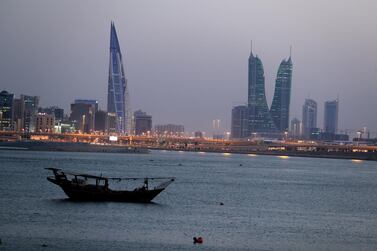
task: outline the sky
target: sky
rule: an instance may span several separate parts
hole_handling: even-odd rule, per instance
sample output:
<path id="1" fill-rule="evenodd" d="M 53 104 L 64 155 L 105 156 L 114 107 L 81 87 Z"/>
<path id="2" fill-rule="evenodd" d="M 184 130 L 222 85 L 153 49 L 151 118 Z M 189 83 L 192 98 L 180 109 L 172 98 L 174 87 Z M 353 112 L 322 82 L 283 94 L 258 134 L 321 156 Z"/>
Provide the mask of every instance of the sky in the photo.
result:
<path id="1" fill-rule="evenodd" d="M 212 119 L 221 119 L 221 130 L 230 130 L 232 106 L 245 104 L 247 100 L 247 67 L 251 39 L 253 42 L 253 53 L 260 57 L 264 65 L 267 102 L 271 105 L 278 66 L 283 59 L 289 57 L 289 49 L 292 45 L 293 73 L 290 118 L 296 117 L 301 119 L 304 100 L 309 97 L 318 102 L 318 127 L 323 127 L 324 101 L 340 98 L 339 129 L 353 131 L 365 126 L 377 137 L 377 0 L 346 1 L 342 0 L 284 0 L 247 0 L 192 0 L 188 1 L 168 0 L 103 1 L 51 0 L 0 0 L 0 87 L 18 96 L 23 94 L 40 96 L 40 106 L 61 106 L 68 114 L 70 104 L 76 98 L 97 99 L 102 109 L 106 109 L 109 54 L 109 37 L 111 20 L 115 23 L 122 52 L 133 111 L 140 109 L 152 115 L 154 124 L 170 123 L 183 124 L 188 132 L 200 130 L 212 133 Z"/>

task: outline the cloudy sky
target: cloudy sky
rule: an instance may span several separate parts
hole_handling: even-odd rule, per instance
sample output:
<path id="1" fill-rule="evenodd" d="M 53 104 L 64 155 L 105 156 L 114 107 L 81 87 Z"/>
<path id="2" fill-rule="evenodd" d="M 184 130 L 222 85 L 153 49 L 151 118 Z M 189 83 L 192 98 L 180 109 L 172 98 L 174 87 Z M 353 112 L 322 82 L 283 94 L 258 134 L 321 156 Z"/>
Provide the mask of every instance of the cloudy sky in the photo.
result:
<path id="1" fill-rule="evenodd" d="M 253 40 L 253 51 L 261 58 L 264 65 L 266 81 L 266 93 L 269 105 L 271 104 L 277 68 L 282 59 L 289 56 L 289 46 L 293 46 L 292 57 L 294 65 L 290 116 L 300 118 L 304 99 L 309 97 L 317 101 L 319 106 L 318 126 L 323 127 L 323 102 L 340 97 L 340 129 L 356 130 L 365 125 L 374 133 L 377 128 L 377 0 L 346 1 L 342 0 L 303 0 L 217 1 L 201 0 L 179 1 L 168 0 L 102 1 L 53 0 L 37 1 L 0 0 L 0 87 L 16 94 L 38 95 L 42 106 L 59 105 L 68 111 L 70 102 L 77 98 L 99 99 L 101 109 L 106 109 L 110 22 L 114 20 L 122 50 L 133 110 L 141 109 L 152 115 L 154 124 L 171 122 L 185 125 L 188 131 L 201 130 L 211 132 L 212 119 L 221 119 L 221 128 L 230 130 L 231 106 L 245 103 L 247 98 L 247 61 L 250 50 L 250 40 Z"/>

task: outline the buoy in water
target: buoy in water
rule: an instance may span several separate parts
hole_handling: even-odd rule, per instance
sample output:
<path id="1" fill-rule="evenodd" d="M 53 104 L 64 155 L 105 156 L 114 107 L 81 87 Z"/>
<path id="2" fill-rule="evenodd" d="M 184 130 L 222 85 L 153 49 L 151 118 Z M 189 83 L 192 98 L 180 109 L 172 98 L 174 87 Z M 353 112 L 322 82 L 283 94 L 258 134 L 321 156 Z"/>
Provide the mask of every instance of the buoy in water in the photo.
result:
<path id="1" fill-rule="evenodd" d="M 201 237 L 193 237 L 193 243 L 196 244 L 202 244 L 203 242 L 203 238 Z"/>

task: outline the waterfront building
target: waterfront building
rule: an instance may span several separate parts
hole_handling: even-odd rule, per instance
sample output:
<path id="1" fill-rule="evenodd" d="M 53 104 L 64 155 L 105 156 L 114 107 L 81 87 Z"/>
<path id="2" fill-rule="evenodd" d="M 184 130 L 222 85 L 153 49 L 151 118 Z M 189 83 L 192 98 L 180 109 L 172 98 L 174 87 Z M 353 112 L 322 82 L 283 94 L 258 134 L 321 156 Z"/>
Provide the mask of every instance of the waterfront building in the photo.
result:
<path id="1" fill-rule="evenodd" d="M 77 104 L 85 104 L 92 105 L 94 108 L 96 113 L 97 110 L 98 112 L 99 107 L 98 109 L 98 102 L 97 100 L 89 99 L 75 99 L 74 103 Z"/>
<path id="2" fill-rule="evenodd" d="M 194 131 L 194 137 L 197 138 L 203 138 L 204 137 L 204 133 L 200 131 L 196 131 L 195 133 Z"/>
<path id="3" fill-rule="evenodd" d="M 23 127 L 22 129 L 26 132 L 35 132 L 36 126 L 36 116 L 38 112 L 39 101 L 39 97 L 35 96 L 21 95 L 20 98 L 22 103 L 21 106 L 22 117 Z"/>
<path id="4" fill-rule="evenodd" d="M 99 110 L 95 112 L 95 121 L 94 130 L 96 131 L 105 132 L 107 129 L 107 112 L 105 111 Z"/>
<path id="5" fill-rule="evenodd" d="M 64 109 L 56 106 L 50 106 L 52 107 L 43 108 L 39 108 L 38 111 L 40 113 L 44 113 L 55 116 L 54 117 L 54 120 L 57 121 L 63 121 L 64 119 Z"/>
<path id="6" fill-rule="evenodd" d="M 13 118 L 14 130 L 18 132 L 21 132 L 23 129 L 23 121 L 24 107 L 23 102 L 20 97 L 19 99 L 14 99 L 13 104 Z"/>
<path id="7" fill-rule="evenodd" d="M 152 128 L 152 116 L 147 114 L 141 110 L 139 110 L 134 112 L 134 119 L 135 131 L 135 135 L 145 135 L 151 132 Z"/>
<path id="8" fill-rule="evenodd" d="M 314 130 L 317 128 L 317 102 L 311 99 L 306 99 L 304 105 L 303 104 L 302 117 L 302 121 L 303 133 L 306 138 L 310 138 L 311 133 L 312 134 L 316 134 L 318 130 Z"/>
<path id="9" fill-rule="evenodd" d="M 155 125 L 154 128 L 156 134 L 161 135 L 172 135 L 179 136 L 183 135 L 184 131 L 184 126 L 182 125 L 169 124 L 166 124 L 162 125 Z"/>
<path id="10" fill-rule="evenodd" d="M 129 133 L 131 124 L 130 104 L 128 95 L 128 86 L 124 71 L 121 52 L 117 35 L 114 24 L 111 22 L 110 41 L 110 53 L 109 66 L 108 89 L 108 95 L 107 112 L 116 115 L 115 126 L 115 132 L 122 134 Z"/>
<path id="11" fill-rule="evenodd" d="M 77 123 L 77 127 L 80 132 L 83 133 L 90 133 L 94 131 L 94 127 L 95 115 L 96 106 L 94 104 L 84 103 L 78 103 L 74 102 L 76 103 L 71 104 L 71 108 L 70 121 Z"/>
<path id="12" fill-rule="evenodd" d="M 251 50 L 248 62 L 248 98 L 249 120 L 249 129 L 251 133 L 262 132 L 276 132 L 276 127 L 271 117 L 267 103 L 266 99 L 265 90 L 265 82 L 264 71 L 262 62 L 257 55 L 255 57 Z"/>
<path id="13" fill-rule="evenodd" d="M 292 61 L 290 56 L 288 60 L 283 60 L 280 65 L 277 74 L 275 89 L 274 95 L 270 111 L 271 116 L 278 131 L 283 132 L 288 131 L 289 123 L 290 96 L 291 94 L 292 70 Z"/>
<path id="14" fill-rule="evenodd" d="M 55 123 L 55 116 L 52 114 L 42 113 L 38 113 L 36 116 L 36 132 L 51 133 L 55 132 L 54 131 Z"/>
<path id="15" fill-rule="evenodd" d="M 339 105 L 338 100 L 333 100 L 335 101 L 327 101 L 325 102 L 324 111 L 324 129 L 325 133 L 330 133 L 334 134 L 337 132 L 338 128 L 338 107 L 339 109 L 338 103 Z"/>
<path id="16" fill-rule="evenodd" d="M 231 137 L 234 139 L 245 138 L 250 136 L 249 126 L 248 119 L 249 113 L 248 106 L 244 105 L 245 106 L 237 106 L 232 109 L 231 122 Z"/>
<path id="17" fill-rule="evenodd" d="M 0 131 L 9 131 L 13 130 L 13 104 L 14 94 L 9 93 L 5 90 L 0 92 Z"/>
<path id="18" fill-rule="evenodd" d="M 291 131 L 290 129 L 291 136 L 292 138 L 297 139 L 301 137 L 302 133 L 302 124 L 300 120 L 296 118 L 293 118 L 291 121 Z"/>

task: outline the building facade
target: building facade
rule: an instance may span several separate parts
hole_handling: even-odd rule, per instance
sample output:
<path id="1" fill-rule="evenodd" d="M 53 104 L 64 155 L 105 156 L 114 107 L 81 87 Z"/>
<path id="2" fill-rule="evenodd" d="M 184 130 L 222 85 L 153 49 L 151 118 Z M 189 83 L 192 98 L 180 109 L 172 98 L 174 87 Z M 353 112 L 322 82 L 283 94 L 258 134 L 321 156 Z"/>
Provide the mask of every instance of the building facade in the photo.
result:
<path id="1" fill-rule="evenodd" d="M 21 110 L 23 110 L 23 127 L 22 129 L 26 132 L 35 132 L 36 128 L 36 116 L 38 112 L 39 101 L 39 97 L 35 96 L 21 95 L 20 98 L 22 103 L 21 106 Z"/>
<path id="2" fill-rule="evenodd" d="M 333 134 L 337 133 L 338 129 L 338 114 L 339 104 L 338 100 L 333 100 L 335 101 L 326 101 L 324 107 L 324 129 L 325 133 L 333 133 Z"/>
<path id="3" fill-rule="evenodd" d="M 303 106 L 302 115 L 302 119 L 303 133 L 306 138 L 310 138 L 310 134 L 317 128 L 317 102 L 311 99 L 306 99 L 304 104 Z"/>
<path id="4" fill-rule="evenodd" d="M 278 131 L 283 132 L 288 131 L 289 125 L 290 96 L 291 94 L 292 70 L 292 61 L 290 56 L 288 60 L 283 60 L 280 65 L 278 71 L 276 80 L 275 89 L 274 95 L 270 111 L 271 116 Z"/>
<path id="5" fill-rule="evenodd" d="M 38 113 L 36 116 L 36 132 L 48 133 L 52 133 L 54 132 L 55 120 L 55 116 L 52 114 L 42 113 Z"/>
<path id="6" fill-rule="evenodd" d="M 265 82 L 264 71 L 262 61 L 258 57 L 253 55 L 252 51 L 251 51 L 248 62 L 248 99 L 249 121 L 249 129 L 251 133 L 260 132 L 276 132 L 276 128 L 270 114 L 266 99 L 265 90 Z"/>
<path id="7" fill-rule="evenodd" d="M 300 120 L 296 118 L 291 119 L 290 136 L 295 139 L 297 139 L 301 137 L 302 135 L 302 124 Z"/>
<path id="8" fill-rule="evenodd" d="M 107 112 L 100 110 L 99 110 L 95 112 L 95 121 L 94 130 L 100 132 L 106 132 L 107 130 Z"/>
<path id="9" fill-rule="evenodd" d="M 155 125 L 154 128 L 156 134 L 161 135 L 173 135 L 178 136 L 183 135 L 184 131 L 184 126 L 182 125 L 168 124 L 164 124 L 166 125 Z"/>
<path id="10" fill-rule="evenodd" d="M 13 108 L 14 94 L 9 93 L 5 90 L 0 92 L 0 131 L 10 131 L 14 129 L 13 126 Z"/>
<path id="11" fill-rule="evenodd" d="M 115 114 L 116 118 L 115 123 L 115 133 L 125 134 L 130 132 L 130 120 L 131 122 L 130 106 L 127 82 L 124 71 L 121 52 L 117 35 L 114 24 L 111 22 L 110 43 L 110 50 L 108 86 L 108 94 L 107 113 Z"/>
<path id="12" fill-rule="evenodd" d="M 82 133 L 91 133 L 94 131 L 95 113 L 96 108 L 95 105 L 86 103 L 78 103 L 74 102 L 76 103 L 71 104 L 71 108 L 70 121 L 71 121 L 77 124 L 77 129 Z"/>
<path id="13" fill-rule="evenodd" d="M 148 115 L 144 112 L 140 110 L 136 111 L 135 110 L 134 116 L 135 134 L 136 135 L 146 135 L 151 132 L 152 128 L 152 116 L 150 115 Z"/>
<path id="14" fill-rule="evenodd" d="M 231 137 L 235 139 L 245 138 L 250 136 L 249 123 L 249 113 L 248 106 L 237 106 L 232 109 L 231 120 Z"/>

